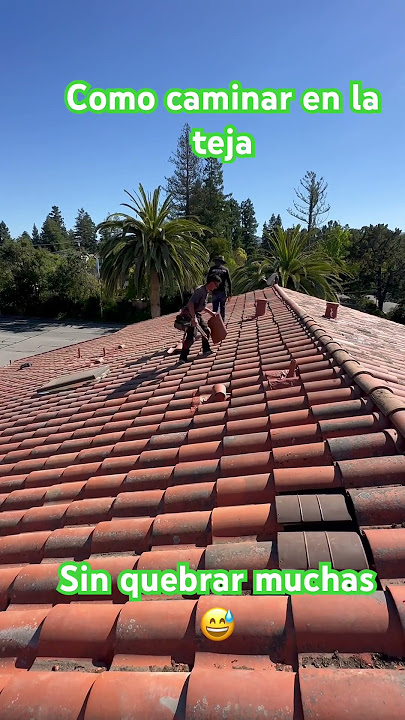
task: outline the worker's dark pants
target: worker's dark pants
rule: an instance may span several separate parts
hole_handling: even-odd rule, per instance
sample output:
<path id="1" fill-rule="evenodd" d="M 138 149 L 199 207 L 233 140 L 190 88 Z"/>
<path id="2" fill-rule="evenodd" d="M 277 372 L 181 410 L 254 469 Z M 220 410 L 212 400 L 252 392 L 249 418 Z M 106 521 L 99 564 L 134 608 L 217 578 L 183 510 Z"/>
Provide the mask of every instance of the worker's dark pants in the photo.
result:
<path id="1" fill-rule="evenodd" d="M 187 360 L 191 347 L 197 338 L 198 337 L 202 338 L 202 351 L 207 352 L 210 348 L 209 342 L 202 337 L 198 331 L 197 328 L 191 327 L 187 331 L 182 350 L 180 354 L 180 360 Z M 196 314 L 196 318 L 199 325 L 205 334 L 210 338 L 210 331 L 207 325 L 202 318 L 200 314 Z"/>
<path id="2" fill-rule="evenodd" d="M 220 309 L 220 313 L 224 322 L 225 320 L 226 294 L 225 291 L 215 292 L 215 290 L 212 294 L 213 306 L 213 310 L 215 313 L 218 312 L 219 307 Z"/>

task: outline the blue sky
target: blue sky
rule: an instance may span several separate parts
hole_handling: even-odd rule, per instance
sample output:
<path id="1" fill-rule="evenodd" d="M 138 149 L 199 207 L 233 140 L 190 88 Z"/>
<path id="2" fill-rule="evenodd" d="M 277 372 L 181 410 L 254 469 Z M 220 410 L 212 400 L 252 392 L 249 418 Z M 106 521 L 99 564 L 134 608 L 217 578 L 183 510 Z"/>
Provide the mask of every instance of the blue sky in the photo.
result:
<path id="1" fill-rule="evenodd" d="M 2 73 L 0 127 L 1 136 L 0 219 L 4 219 L 14 236 L 36 223 L 39 228 L 52 205 L 59 205 L 68 227 L 72 227 L 78 207 L 85 207 L 97 223 L 125 201 L 124 189 L 135 190 L 140 180 L 148 190 L 162 183 L 173 167 L 167 161 L 185 121 L 214 133 L 231 121 L 239 132 L 252 132 L 256 142 L 256 158 L 239 159 L 224 167 L 225 189 L 239 201 L 251 197 L 260 226 L 275 211 L 288 223 L 294 222 L 286 212 L 294 197 L 294 189 L 307 170 L 314 170 L 328 182 L 329 217 L 354 226 L 382 222 L 405 230 L 404 129 L 405 97 L 405 63 L 403 49 L 405 6 L 403 0 L 356 0 L 336 2 L 291 0 L 287 4 L 270 0 L 194 2 L 157 0 L 152 4 L 125 0 L 70 0 L 69 4 L 46 0 L 31 2 L 1 0 L 0 53 Z M 307 115 L 295 101 L 289 115 L 171 115 L 163 108 L 163 95 L 170 87 L 225 87 L 235 79 L 247 87 L 295 88 L 298 96 L 306 88 L 339 88 L 344 94 L 344 112 L 339 115 Z M 85 80 L 95 88 L 150 87 L 159 94 L 159 108 L 151 115 L 72 114 L 64 105 L 64 89 L 72 80 Z M 349 81 L 361 80 L 364 86 L 378 89 L 382 96 L 382 114 L 366 116 L 353 114 L 349 108 Z"/>

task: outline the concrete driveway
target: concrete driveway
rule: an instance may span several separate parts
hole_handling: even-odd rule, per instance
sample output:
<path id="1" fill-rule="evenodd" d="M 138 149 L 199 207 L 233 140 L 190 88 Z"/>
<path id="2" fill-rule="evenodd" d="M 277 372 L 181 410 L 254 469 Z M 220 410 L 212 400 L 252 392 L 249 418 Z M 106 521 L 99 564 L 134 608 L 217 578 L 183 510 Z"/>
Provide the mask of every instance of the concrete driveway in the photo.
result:
<path id="1" fill-rule="evenodd" d="M 80 342 L 86 341 L 112 333 L 124 326 L 112 323 L 106 324 L 71 322 L 61 322 L 15 317 L 0 317 L 0 366 L 8 365 L 12 361 Z"/>

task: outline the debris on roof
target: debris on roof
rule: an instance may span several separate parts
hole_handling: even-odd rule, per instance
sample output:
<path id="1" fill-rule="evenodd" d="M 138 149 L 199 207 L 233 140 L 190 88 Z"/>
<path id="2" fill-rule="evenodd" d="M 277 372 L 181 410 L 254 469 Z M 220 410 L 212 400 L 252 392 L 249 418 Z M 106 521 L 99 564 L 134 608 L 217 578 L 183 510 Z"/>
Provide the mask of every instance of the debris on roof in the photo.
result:
<path id="1" fill-rule="evenodd" d="M 387 354 L 379 364 L 379 331 L 375 335 L 367 369 L 359 358 L 343 350 L 336 332 L 357 322 L 342 306 L 332 328 L 324 318 L 324 302 L 275 287 L 235 298 L 227 305 L 227 337 L 204 359 L 193 346 L 190 365 L 179 367 L 167 349 L 179 342 L 172 315 L 134 325 L 102 339 L 36 356 L 23 374 L 13 367 L 0 369 L 0 717 L 5 720 L 123 720 L 203 720 L 281 718 L 285 720 L 375 720 L 405 717 L 405 402 L 392 390 L 404 386 L 398 356 L 390 370 Z M 133 603 L 118 589 L 118 576 L 125 570 L 175 570 L 178 562 L 188 563 L 190 570 L 247 570 L 242 595 L 148 595 Z M 252 595 L 254 570 L 316 569 L 325 561 L 336 571 L 373 569 L 377 574 L 377 591 L 368 595 Z M 69 560 L 112 575 L 111 595 L 63 595 L 57 591 L 59 565 Z M 60 372 L 82 373 L 101 355 L 108 356 L 109 372 L 94 383 L 64 386 L 64 393 L 37 395 L 36 388 L 53 382 L 56 388 Z M 214 642 L 201 631 L 201 620 L 208 609 L 223 606 L 234 618 L 234 631 L 221 642 Z"/>
<path id="2" fill-rule="evenodd" d="M 109 371 L 109 365 L 105 365 L 97 368 L 93 368 L 86 370 L 54 378 L 40 388 L 36 391 L 41 394 L 60 391 L 61 390 L 72 386 L 76 386 L 86 382 L 99 380 L 107 375 Z M 27 367 L 31 365 L 27 363 Z"/>

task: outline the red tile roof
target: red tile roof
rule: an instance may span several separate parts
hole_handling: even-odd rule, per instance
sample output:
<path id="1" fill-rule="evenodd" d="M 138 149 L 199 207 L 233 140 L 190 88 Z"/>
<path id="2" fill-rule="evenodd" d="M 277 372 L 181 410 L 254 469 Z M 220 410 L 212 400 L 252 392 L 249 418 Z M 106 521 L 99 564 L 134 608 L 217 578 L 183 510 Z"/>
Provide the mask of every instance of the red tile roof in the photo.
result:
<path id="1" fill-rule="evenodd" d="M 405 398 L 405 368 L 404 364 L 405 346 L 405 325 L 388 321 L 383 318 L 354 310 L 344 306 L 340 306 L 335 320 L 324 319 L 325 302 L 317 298 L 287 290 L 286 297 L 298 303 L 302 309 L 320 322 L 334 339 L 368 370 L 375 376 L 386 381 L 396 394 Z"/>
<path id="2" fill-rule="evenodd" d="M 405 384 L 397 324 L 385 333 L 379 318 L 369 320 L 374 343 L 365 351 L 361 339 L 362 314 L 340 307 L 337 322 L 322 319 L 323 302 L 277 288 L 233 299 L 228 308 L 227 337 L 209 358 L 201 358 L 193 347 L 191 364 L 179 367 L 168 349 L 180 341 L 171 316 L 131 326 L 107 337 L 30 358 L 31 366 L 20 370 L 20 363 L 0 370 L 0 718 L 7 720 L 139 720 L 204 720 L 268 718 L 283 720 L 389 720 L 405 716 L 405 405 L 398 392 Z M 192 569 L 247 569 L 249 574 L 242 596 L 215 597 L 150 596 L 131 604 L 117 589 L 117 576 L 126 569 L 175 569 L 178 561 L 187 561 Z M 378 573 L 378 591 L 371 596 L 251 595 L 252 571 L 260 569 L 316 569 L 320 561 L 329 561 L 336 570 L 372 568 Z M 113 581 L 112 596 L 66 596 L 57 592 L 59 564 L 67 560 L 88 561 L 93 569 L 108 569 Z M 235 617 L 235 633 L 219 644 L 201 634 L 201 617 L 214 604 L 225 604 Z M 106 377 L 45 396 L 36 391 L 52 378 L 98 365 L 110 367 Z M 263 316 L 255 317 L 254 300 L 266 297 Z M 291 378 L 276 378 L 291 368 Z M 389 355 L 389 341 L 399 351 Z"/>

